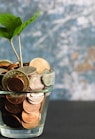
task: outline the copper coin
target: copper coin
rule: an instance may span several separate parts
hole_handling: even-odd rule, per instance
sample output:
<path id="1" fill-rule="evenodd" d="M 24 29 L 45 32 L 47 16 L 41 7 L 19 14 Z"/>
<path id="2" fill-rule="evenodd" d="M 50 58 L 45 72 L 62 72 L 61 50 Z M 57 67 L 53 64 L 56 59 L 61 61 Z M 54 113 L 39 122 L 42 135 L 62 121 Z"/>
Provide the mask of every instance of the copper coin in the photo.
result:
<path id="1" fill-rule="evenodd" d="M 23 127 L 26 129 L 37 128 L 35 127 L 39 126 L 39 120 L 37 120 L 31 123 L 26 123 L 22 121 L 21 122 Z"/>
<path id="2" fill-rule="evenodd" d="M 23 91 L 24 87 L 24 83 L 23 80 L 22 80 L 18 78 L 14 77 L 12 78 L 8 78 L 7 83 L 7 88 L 9 91 L 18 92 Z"/>
<path id="3" fill-rule="evenodd" d="M 16 69 L 20 66 L 16 63 L 12 63 L 14 64 L 10 64 L 7 68 L 7 70 L 11 70 Z"/>
<path id="4" fill-rule="evenodd" d="M 26 97 L 26 95 L 17 96 L 13 95 L 15 96 L 10 95 L 6 95 L 7 100 L 11 103 L 14 104 L 19 104 L 23 102 Z"/>
<path id="5" fill-rule="evenodd" d="M 21 112 L 22 110 L 22 104 L 13 104 L 8 101 L 6 101 L 5 104 L 5 109 L 10 113 L 17 114 Z"/>
<path id="6" fill-rule="evenodd" d="M 7 68 L 11 63 L 12 65 L 12 62 L 8 60 L 0 60 L 0 67 L 3 68 Z"/>
<path id="7" fill-rule="evenodd" d="M 34 58 L 34 59 L 30 61 L 29 66 L 35 67 L 37 69 L 37 73 L 42 74 L 44 70 L 50 70 L 50 66 L 48 62 L 46 62 L 48 61 L 42 58 L 37 57 L 39 58 Z"/>
<path id="8" fill-rule="evenodd" d="M 2 116 L 4 123 L 8 126 L 9 126 L 13 128 L 18 128 L 22 127 L 20 120 L 16 115 L 10 114 L 9 113 L 3 114 L 2 112 Z"/>
<path id="9" fill-rule="evenodd" d="M 26 91 L 28 89 L 29 85 L 29 80 L 26 74 L 23 72 L 16 69 L 8 71 L 6 74 L 5 73 L 2 79 L 2 85 L 4 89 L 5 90 L 9 90 L 7 89 L 8 85 L 7 87 L 7 81 L 9 78 L 19 78 L 20 80 L 21 85 L 22 83 L 22 87 L 24 85 L 23 91 Z M 22 82 L 23 80 L 24 84 Z M 19 79 L 17 79 L 17 80 L 18 80 Z"/>
<path id="10" fill-rule="evenodd" d="M 22 120 L 26 123 L 33 123 L 39 120 L 40 118 L 41 120 L 41 116 L 40 112 L 33 112 L 30 114 L 31 113 L 26 113 L 24 110 L 22 113 Z"/>
<path id="11" fill-rule="evenodd" d="M 0 68 L 0 74 L 3 74 L 7 72 L 9 70 L 2 68 Z"/>
<path id="12" fill-rule="evenodd" d="M 0 110 L 1 112 L 4 108 L 5 103 L 6 99 L 4 94 L 0 95 Z"/>
<path id="13" fill-rule="evenodd" d="M 35 105 L 30 103 L 25 99 L 23 102 L 23 108 L 25 112 L 30 113 L 34 112 L 38 112 L 41 106 L 41 104 L 35 104 Z"/>

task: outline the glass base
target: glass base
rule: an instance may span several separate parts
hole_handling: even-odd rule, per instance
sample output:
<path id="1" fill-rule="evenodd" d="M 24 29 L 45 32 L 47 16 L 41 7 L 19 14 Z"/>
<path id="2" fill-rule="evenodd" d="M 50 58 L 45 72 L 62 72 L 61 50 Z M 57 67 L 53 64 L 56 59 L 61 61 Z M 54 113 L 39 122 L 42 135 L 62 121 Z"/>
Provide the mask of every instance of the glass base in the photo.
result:
<path id="1" fill-rule="evenodd" d="M 45 122 L 47 113 L 48 105 L 49 101 L 49 97 L 50 97 L 49 93 L 48 93 L 44 95 L 44 99 L 41 103 L 40 109 L 34 112 L 38 114 L 38 115 L 37 119 L 36 117 L 36 115 L 33 115 L 32 119 L 34 123 L 32 123 L 31 118 L 31 116 L 33 112 L 29 113 L 30 115 L 29 114 L 30 121 L 28 121 L 28 122 L 26 121 L 26 124 L 23 124 L 24 122 L 22 118 L 22 112 L 25 110 L 21 109 L 21 112 L 16 115 L 6 111 L 8 109 L 4 109 L 6 108 L 5 106 L 7 105 L 3 105 L 0 112 L 0 127 L 1 135 L 8 138 L 29 138 L 36 137 L 40 136 L 43 132 Z M 27 116 L 25 114 L 26 118 L 27 121 Z M 12 111 L 14 109 L 13 107 Z M 36 120 L 34 120 L 35 118 L 36 118 Z M 30 126 L 29 123 L 29 122 L 30 122 Z M 33 105 L 35 105 L 34 103 Z M 3 99 L 2 100 L 3 102 Z M 15 119 L 16 118 L 18 119 Z M 37 120 L 37 123 L 36 121 Z M 34 125 L 31 125 L 32 124 Z M 30 127 L 31 126 L 33 127 Z"/>
<path id="2" fill-rule="evenodd" d="M 11 127 L 11 129 L 3 127 L 1 127 L 1 135 L 8 138 L 28 138 L 40 136 L 42 134 L 44 125 L 40 125 L 39 127 L 31 129 L 32 130 L 27 129 L 29 130 L 24 129 L 22 130 L 12 129 Z"/>

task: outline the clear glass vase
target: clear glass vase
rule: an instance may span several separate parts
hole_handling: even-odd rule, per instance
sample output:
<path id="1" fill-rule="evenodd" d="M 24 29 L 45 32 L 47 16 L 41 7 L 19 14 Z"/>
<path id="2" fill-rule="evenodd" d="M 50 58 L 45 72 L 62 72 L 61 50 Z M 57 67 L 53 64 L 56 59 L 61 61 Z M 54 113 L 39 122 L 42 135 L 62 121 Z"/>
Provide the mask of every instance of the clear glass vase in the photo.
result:
<path id="1" fill-rule="evenodd" d="M 43 132 L 45 122 L 48 106 L 49 98 L 53 88 L 53 86 L 50 86 L 45 89 L 41 91 L 34 92 L 22 93 L 14 93 L 14 94 L 8 91 L 0 91 L 0 123 L 1 135 L 2 135 L 9 138 L 26 138 L 35 137 L 41 135 Z"/>

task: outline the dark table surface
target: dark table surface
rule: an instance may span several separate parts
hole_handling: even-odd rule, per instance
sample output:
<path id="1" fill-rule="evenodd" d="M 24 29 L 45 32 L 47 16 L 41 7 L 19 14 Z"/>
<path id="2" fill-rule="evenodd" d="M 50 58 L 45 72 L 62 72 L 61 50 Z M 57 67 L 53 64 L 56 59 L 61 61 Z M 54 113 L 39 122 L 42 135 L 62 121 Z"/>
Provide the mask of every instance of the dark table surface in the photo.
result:
<path id="1" fill-rule="evenodd" d="M 48 109 L 48 111 L 45 126 L 43 134 L 40 136 L 33 139 L 95 139 L 95 101 L 84 101 L 86 102 L 80 101 L 50 101 Z M 4 137 L 0 136 L 0 138 L 5 139 Z"/>

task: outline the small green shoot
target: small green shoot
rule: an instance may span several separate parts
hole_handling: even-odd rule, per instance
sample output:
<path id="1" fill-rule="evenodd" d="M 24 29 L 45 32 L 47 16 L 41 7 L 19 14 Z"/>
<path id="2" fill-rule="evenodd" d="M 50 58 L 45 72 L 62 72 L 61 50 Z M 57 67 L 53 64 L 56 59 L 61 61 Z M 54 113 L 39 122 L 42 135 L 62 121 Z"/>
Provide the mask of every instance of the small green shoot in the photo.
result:
<path id="1" fill-rule="evenodd" d="M 20 35 L 23 30 L 31 23 L 35 21 L 40 14 L 40 12 L 35 13 L 31 18 L 30 17 L 27 21 L 23 22 L 22 23 L 22 19 L 19 17 L 12 15 L 14 14 L 6 13 L 1 13 L 0 16 L 0 26 L 1 24 L 0 29 L 0 37 L 3 37 L 9 40 L 10 43 L 13 51 L 16 56 L 19 63 L 19 66 L 23 67 L 22 52 L 21 46 Z M 19 55 L 17 52 L 15 48 L 13 42 L 13 38 L 16 36 L 18 36 Z"/>

